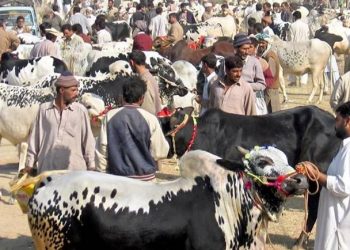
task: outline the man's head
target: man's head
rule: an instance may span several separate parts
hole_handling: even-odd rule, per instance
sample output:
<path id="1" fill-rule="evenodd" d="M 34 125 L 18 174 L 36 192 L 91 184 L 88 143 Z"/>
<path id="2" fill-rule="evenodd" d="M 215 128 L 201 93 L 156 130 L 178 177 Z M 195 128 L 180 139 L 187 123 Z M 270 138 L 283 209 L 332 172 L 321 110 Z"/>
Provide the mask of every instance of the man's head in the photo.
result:
<path id="1" fill-rule="evenodd" d="M 279 13 L 280 11 L 280 4 L 276 2 L 274 2 L 273 5 L 273 12 L 275 13 Z"/>
<path id="2" fill-rule="evenodd" d="M 271 4 L 269 2 L 265 2 L 263 5 L 263 9 L 264 13 L 269 13 L 271 10 Z"/>
<path id="3" fill-rule="evenodd" d="M 64 24 L 63 26 L 62 24 L 61 31 L 63 33 L 64 37 L 69 39 L 74 33 L 72 29 L 72 26 L 69 24 Z"/>
<path id="4" fill-rule="evenodd" d="M 261 11 L 262 9 L 262 4 L 261 3 L 257 3 L 256 6 L 256 11 Z"/>
<path id="5" fill-rule="evenodd" d="M 264 27 L 262 23 L 256 23 L 254 26 L 254 30 L 255 34 L 262 33 L 263 33 L 263 31 Z"/>
<path id="6" fill-rule="evenodd" d="M 16 22 L 18 28 L 23 28 L 25 24 L 25 20 L 23 16 L 18 16 Z"/>
<path id="7" fill-rule="evenodd" d="M 281 5 L 281 9 L 282 11 L 286 11 L 289 10 L 289 6 L 288 2 L 282 2 Z"/>
<path id="8" fill-rule="evenodd" d="M 350 137 L 350 101 L 348 101 L 337 108 L 336 111 L 335 126 L 336 136 L 341 139 L 345 139 L 349 137 Z"/>
<path id="9" fill-rule="evenodd" d="M 108 8 L 111 8 L 109 9 L 113 8 L 114 4 L 114 1 L 112 0 L 108 0 Z"/>
<path id="10" fill-rule="evenodd" d="M 134 50 L 129 54 L 129 58 L 130 64 L 134 72 L 135 72 L 137 67 L 141 66 L 145 66 L 146 62 L 146 58 L 145 53 L 139 50 Z"/>
<path id="11" fill-rule="evenodd" d="M 46 32 L 46 29 L 48 29 L 52 27 L 50 23 L 46 22 L 43 22 L 43 23 L 39 25 L 40 32 L 41 36 L 45 36 Z"/>
<path id="12" fill-rule="evenodd" d="M 61 33 L 54 28 L 48 28 L 44 31 L 46 32 L 45 35 L 46 39 L 51 41 L 54 42 L 56 41 L 57 37 L 61 37 L 62 35 Z"/>
<path id="13" fill-rule="evenodd" d="M 157 15 L 161 15 L 163 11 L 163 8 L 161 7 L 157 7 L 155 10 L 155 11 Z"/>
<path id="14" fill-rule="evenodd" d="M 301 12 L 299 11 L 294 11 L 293 13 L 293 17 L 295 21 L 299 19 L 301 19 Z"/>
<path id="15" fill-rule="evenodd" d="M 74 6 L 73 10 L 73 14 L 78 13 L 80 13 L 81 10 L 79 6 Z"/>
<path id="16" fill-rule="evenodd" d="M 140 78 L 136 76 L 132 76 L 124 83 L 123 88 L 123 99 L 125 103 L 130 104 L 135 104 L 142 105 L 147 88 L 147 86 L 145 82 Z"/>
<path id="17" fill-rule="evenodd" d="M 137 11 L 141 12 L 145 11 L 145 7 L 144 4 L 140 3 L 141 4 L 137 4 L 136 9 Z"/>
<path id="18" fill-rule="evenodd" d="M 237 51 L 237 55 L 244 61 L 249 54 L 249 52 L 251 45 L 251 41 L 247 35 L 243 33 L 238 33 L 240 34 L 235 35 L 234 39 L 233 44 Z"/>
<path id="19" fill-rule="evenodd" d="M 217 59 L 214 53 L 209 53 L 209 54 L 203 57 L 201 61 L 202 61 L 202 69 L 204 73 L 204 74 L 208 75 L 215 70 L 217 61 Z"/>
<path id="20" fill-rule="evenodd" d="M 187 4 L 185 3 L 181 3 L 180 6 L 180 11 L 183 12 L 187 12 Z"/>
<path id="21" fill-rule="evenodd" d="M 243 60 L 238 56 L 230 56 L 225 58 L 225 68 L 227 77 L 229 81 L 233 84 L 238 82 L 241 76 L 242 72 L 243 64 Z"/>
<path id="22" fill-rule="evenodd" d="M 169 23 L 172 24 L 173 24 L 177 22 L 177 18 L 176 13 L 170 13 L 169 16 Z"/>
<path id="23" fill-rule="evenodd" d="M 61 74 L 61 75 L 57 80 L 55 84 L 57 92 L 57 96 L 56 99 L 62 99 L 65 104 L 68 105 L 73 102 L 75 101 L 78 96 L 78 89 L 79 83 L 72 74 L 73 73 L 67 72 L 65 72 Z"/>

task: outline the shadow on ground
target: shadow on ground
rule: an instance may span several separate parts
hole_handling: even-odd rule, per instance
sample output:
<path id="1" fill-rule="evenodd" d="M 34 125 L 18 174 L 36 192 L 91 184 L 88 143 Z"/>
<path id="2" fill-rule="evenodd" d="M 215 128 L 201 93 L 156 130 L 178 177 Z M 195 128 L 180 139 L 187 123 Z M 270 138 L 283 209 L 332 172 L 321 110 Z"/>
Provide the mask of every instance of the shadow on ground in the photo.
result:
<path id="1" fill-rule="evenodd" d="M 3 250 L 20 250 L 35 249 L 32 240 L 32 238 L 27 236 L 21 235 L 19 237 L 12 239 L 0 237 L 0 248 Z"/>
<path id="2" fill-rule="evenodd" d="M 283 246 L 287 248 L 288 249 L 292 249 L 293 246 L 296 240 L 296 239 L 290 237 L 286 235 L 276 234 L 269 234 L 270 241 L 268 238 L 266 243 L 270 246 L 271 246 L 271 243 L 274 244 L 283 242 Z M 314 240 L 309 240 L 309 241 L 308 245 L 306 249 L 310 250 L 313 249 L 314 244 Z M 271 249 L 278 249 L 276 245 L 273 245 L 275 246 Z"/>

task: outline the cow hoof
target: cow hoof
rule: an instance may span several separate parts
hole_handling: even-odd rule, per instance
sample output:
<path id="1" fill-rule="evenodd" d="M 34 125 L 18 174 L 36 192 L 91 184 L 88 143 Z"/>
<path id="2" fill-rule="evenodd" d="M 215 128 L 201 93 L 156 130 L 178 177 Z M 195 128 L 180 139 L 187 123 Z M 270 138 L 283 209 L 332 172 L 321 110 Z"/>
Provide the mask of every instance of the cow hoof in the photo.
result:
<path id="1" fill-rule="evenodd" d="M 309 234 L 305 232 L 301 232 L 300 236 L 299 237 L 294 244 L 292 248 L 292 250 L 299 250 L 306 249 L 308 248 L 308 244 Z"/>

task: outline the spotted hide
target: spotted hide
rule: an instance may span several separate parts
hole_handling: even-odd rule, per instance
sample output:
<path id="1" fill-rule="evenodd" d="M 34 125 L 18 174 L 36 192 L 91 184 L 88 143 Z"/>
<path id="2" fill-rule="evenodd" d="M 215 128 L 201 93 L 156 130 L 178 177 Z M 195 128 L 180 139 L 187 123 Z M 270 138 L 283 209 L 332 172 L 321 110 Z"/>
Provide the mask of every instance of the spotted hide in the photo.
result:
<path id="1" fill-rule="evenodd" d="M 54 57 L 48 56 L 43 57 L 23 60 L 11 60 L 2 61 L 0 65 L 0 82 L 5 82 L 11 85 L 19 85 L 17 86 L 30 85 L 35 84 L 37 81 L 51 73 L 62 73 L 68 70 L 64 62 Z"/>
<path id="2" fill-rule="evenodd" d="M 243 164 L 225 161 L 216 156 L 204 151 L 193 151 L 183 157 L 180 164 L 182 176 L 176 180 L 162 183 L 150 183 L 124 177 L 92 172 L 74 172 L 64 175 L 49 176 L 39 184 L 29 203 L 28 219 L 36 249 L 83 249 L 156 250 L 160 249 L 174 250 L 189 249 L 196 250 L 263 249 L 264 243 L 261 233 L 262 221 L 277 217 L 287 196 L 283 193 L 294 194 L 302 192 L 307 186 L 306 177 L 297 175 L 292 182 L 288 177 L 283 184 L 286 189 L 280 190 L 255 183 L 243 172 Z M 252 152 L 245 171 L 274 178 L 294 171 L 288 164 L 286 156 L 280 150 L 270 147 Z M 257 202 L 256 196 L 261 199 L 261 203 Z M 251 189 L 246 187 L 252 185 Z"/>

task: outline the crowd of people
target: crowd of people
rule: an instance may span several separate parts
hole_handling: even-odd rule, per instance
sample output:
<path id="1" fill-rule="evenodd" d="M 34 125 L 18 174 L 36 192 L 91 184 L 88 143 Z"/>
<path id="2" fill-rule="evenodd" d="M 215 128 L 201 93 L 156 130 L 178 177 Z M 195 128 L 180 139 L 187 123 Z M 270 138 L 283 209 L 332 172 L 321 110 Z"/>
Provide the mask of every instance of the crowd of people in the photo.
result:
<path id="1" fill-rule="evenodd" d="M 83 2 L 75 6 L 68 0 L 64 0 L 61 7 L 54 5 L 44 15 L 40 28 L 43 39 L 33 47 L 29 57 L 53 56 L 64 61 L 70 71 L 62 74 L 55 83 L 57 95 L 54 101 L 40 105 L 39 111 L 28 140 L 29 145 L 25 171 L 31 173 L 35 168 L 40 172 L 59 169 L 78 170 L 95 170 L 147 181 L 154 181 L 158 161 L 168 156 L 169 146 L 156 116 L 161 110 L 162 105 L 157 81 L 147 68 L 145 55 L 142 51 L 152 50 L 153 41 L 160 38 L 163 46 L 173 45 L 184 38 L 183 23 L 191 24 L 201 21 L 205 21 L 214 16 L 213 11 L 214 3 L 208 1 L 201 3 L 191 0 L 189 4 L 181 3 L 178 11 L 174 1 L 168 2 L 167 6 L 139 3 L 126 8 L 116 7 L 113 0 L 108 1 L 106 15 L 97 17 L 93 14 L 101 7 L 98 2 L 91 3 Z M 216 108 L 232 114 L 247 115 L 263 115 L 281 110 L 279 94 L 281 76 L 277 54 L 269 49 L 269 38 L 275 34 L 280 35 L 280 30 L 275 27 L 280 22 L 293 22 L 285 39 L 294 42 L 308 41 L 311 37 L 308 25 L 302 21 L 302 13 L 293 9 L 288 2 L 279 3 L 257 3 L 253 1 L 243 10 L 248 32 L 236 34 L 232 41 L 236 53 L 224 59 L 225 70 L 221 72 L 216 68 L 218 59 L 215 54 L 210 53 L 202 58 L 202 66 L 201 70 L 205 77 L 203 87 L 199 90 L 196 100 L 201 106 L 200 115 L 204 115 L 208 109 Z M 78 82 L 74 76 L 74 61 L 71 55 L 85 43 L 92 44 L 101 44 L 111 42 L 113 38 L 105 23 L 126 19 L 132 29 L 133 49 L 128 58 L 131 66 L 136 75 L 127 79 L 123 86 L 123 106 L 109 111 L 102 122 L 100 136 L 95 140 L 92 134 L 87 111 L 83 106 L 75 102 L 78 96 Z M 336 112 L 336 134 L 342 141 L 342 147 L 332 163 L 328 172 L 320 175 L 320 182 L 324 187 L 321 196 L 322 203 L 319 216 L 321 222 L 316 239 L 317 250 L 329 244 L 336 249 L 345 249 L 350 246 L 345 233 L 349 227 L 349 207 L 350 119 L 349 86 L 343 83 L 350 81 L 348 73 L 339 79 L 343 92 L 347 93 L 344 99 L 341 93 L 333 94 L 343 101 L 333 102 L 333 107 Z M 0 54 L 15 50 L 20 42 L 17 34 L 32 32 L 25 24 L 23 16 L 19 16 L 13 31 L 5 31 L 5 20 L 0 20 Z M 205 10 L 201 20 L 197 20 L 191 10 L 194 5 L 202 5 Z M 221 7 L 220 16 L 236 15 L 225 2 Z M 331 237 L 321 228 L 323 223 L 336 231 L 339 237 Z M 307 84 L 308 80 L 306 74 L 297 79 L 291 78 L 292 85 L 298 81 L 302 84 Z M 61 13 L 71 15 L 65 23 Z M 167 17 L 163 13 L 165 9 L 171 13 Z M 306 164 L 310 172 L 314 171 L 310 164 Z M 62 43 L 55 42 L 63 36 Z M 329 242 L 323 241 L 329 236 Z"/>

